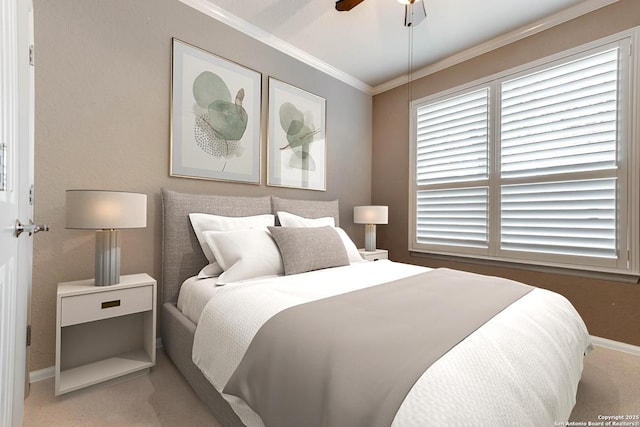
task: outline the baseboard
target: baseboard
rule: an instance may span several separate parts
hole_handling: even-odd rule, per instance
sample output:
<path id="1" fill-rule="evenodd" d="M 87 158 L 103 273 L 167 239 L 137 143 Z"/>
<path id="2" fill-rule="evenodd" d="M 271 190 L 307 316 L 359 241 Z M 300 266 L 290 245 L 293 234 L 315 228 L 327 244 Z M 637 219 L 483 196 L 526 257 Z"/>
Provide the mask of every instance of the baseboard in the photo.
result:
<path id="1" fill-rule="evenodd" d="M 45 368 L 35 371 L 29 371 L 29 382 L 34 383 L 52 378 L 55 376 L 55 365 L 50 367 Z M 156 350 L 162 348 L 162 342 L 160 336 L 156 340 Z"/>
<path id="2" fill-rule="evenodd" d="M 55 377 L 55 365 L 50 367 L 46 368 L 35 371 L 31 371 L 29 374 L 29 382 L 34 383 L 45 380 L 51 378 Z"/>
<path id="3" fill-rule="evenodd" d="M 606 348 L 631 354 L 636 356 L 640 356 L 640 346 L 637 346 L 608 339 L 595 336 L 590 336 L 594 345 Z M 50 367 L 34 371 L 29 372 L 29 379 L 30 383 L 34 383 L 55 377 L 55 366 Z M 157 338 L 156 343 L 156 349 L 162 348 L 162 343 L 160 338 Z"/>
<path id="4" fill-rule="evenodd" d="M 609 349 L 610 349 L 627 353 L 637 356 L 640 356 L 640 346 L 637 346 L 604 338 L 599 337 L 595 336 L 591 336 L 592 341 L 594 345 Z"/>

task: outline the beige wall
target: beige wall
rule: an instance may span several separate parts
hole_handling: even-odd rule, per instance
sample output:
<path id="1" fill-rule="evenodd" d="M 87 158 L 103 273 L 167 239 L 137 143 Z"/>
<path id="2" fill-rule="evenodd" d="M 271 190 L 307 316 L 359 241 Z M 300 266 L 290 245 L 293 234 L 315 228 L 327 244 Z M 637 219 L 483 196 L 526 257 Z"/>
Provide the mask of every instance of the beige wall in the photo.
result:
<path id="1" fill-rule="evenodd" d="M 373 122 L 372 203 L 389 205 L 389 225 L 378 227 L 378 247 L 390 249 L 390 256 L 393 260 L 431 266 L 443 266 L 512 278 L 561 293 L 571 301 L 583 317 L 591 334 L 640 346 L 640 285 L 554 274 L 534 272 L 509 268 L 501 268 L 451 261 L 446 262 L 411 255 L 408 250 L 408 179 L 409 159 L 408 136 L 408 89 L 404 86 L 373 96 Z M 622 0 L 611 5 L 538 34 L 425 77 L 415 82 L 411 90 L 413 100 L 532 61 L 626 29 L 640 25 L 640 0 Z"/>
<path id="2" fill-rule="evenodd" d="M 113 189 L 141 192 L 148 194 L 148 228 L 122 231 L 122 274 L 145 272 L 160 278 L 161 247 L 160 188 L 165 187 L 179 191 L 236 195 L 255 195 L 272 194 L 282 197 L 305 199 L 340 200 L 342 225 L 357 243 L 362 243 L 363 229 L 352 224 L 352 206 L 371 202 L 371 97 L 184 5 L 177 0 L 35 0 L 36 99 L 35 218 L 37 222 L 50 224 L 51 232 L 39 234 L 35 240 L 32 303 L 32 341 L 30 371 L 54 365 L 55 337 L 55 299 L 57 283 L 93 277 L 94 232 L 64 229 L 65 190 L 74 188 Z M 171 41 L 172 36 L 261 72 L 263 77 L 262 122 L 262 182 L 260 186 L 168 177 L 169 151 Z M 327 192 L 266 187 L 266 124 L 268 75 L 321 96 L 327 100 L 327 133 L 328 155 Z"/>

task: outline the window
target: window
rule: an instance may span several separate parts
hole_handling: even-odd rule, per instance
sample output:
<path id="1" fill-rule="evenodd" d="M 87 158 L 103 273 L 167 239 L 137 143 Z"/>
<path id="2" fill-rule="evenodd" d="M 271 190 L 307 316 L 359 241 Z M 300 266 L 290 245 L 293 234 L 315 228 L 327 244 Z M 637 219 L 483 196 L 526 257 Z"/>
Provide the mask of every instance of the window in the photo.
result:
<path id="1" fill-rule="evenodd" d="M 437 102 L 424 105 L 417 109 L 416 181 L 418 188 L 416 195 L 416 239 L 420 245 L 448 246 L 459 246 L 469 248 L 486 248 L 488 241 L 488 186 L 489 88 L 481 88 Z"/>
<path id="2" fill-rule="evenodd" d="M 637 191 L 631 191 L 630 171 L 638 168 L 630 136 L 632 129 L 629 39 L 618 41 L 517 70 L 513 70 L 461 89 L 419 100 L 412 104 L 413 120 L 410 222 L 412 226 L 410 250 L 415 251 L 624 273 L 638 273 L 637 255 L 630 242 L 637 231 L 637 210 L 630 208 L 638 203 Z"/>

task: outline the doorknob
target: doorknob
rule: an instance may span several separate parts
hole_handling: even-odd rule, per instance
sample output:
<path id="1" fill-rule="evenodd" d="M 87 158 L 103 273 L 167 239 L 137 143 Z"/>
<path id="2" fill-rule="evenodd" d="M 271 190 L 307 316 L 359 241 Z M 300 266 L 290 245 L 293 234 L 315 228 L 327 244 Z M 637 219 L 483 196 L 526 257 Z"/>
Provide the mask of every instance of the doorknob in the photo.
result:
<path id="1" fill-rule="evenodd" d="M 41 231 L 49 231 L 49 226 L 45 224 L 40 225 L 34 224 L 32 220 L 30 220 L 28 225 L 21 224 L 19 220 L 16 220 L 15 227 L 15 236 L 18 237 L 24 232 L 28 232 L 30 236 Z"/>

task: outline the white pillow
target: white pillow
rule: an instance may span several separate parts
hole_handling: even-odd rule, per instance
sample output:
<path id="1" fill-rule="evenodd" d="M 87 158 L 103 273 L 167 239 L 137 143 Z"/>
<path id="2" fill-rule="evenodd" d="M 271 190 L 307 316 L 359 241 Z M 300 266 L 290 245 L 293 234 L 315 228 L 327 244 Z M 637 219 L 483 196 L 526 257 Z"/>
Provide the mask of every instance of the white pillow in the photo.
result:
<path id="1" fill-rule="evenodd" d="M 346 251 L 349 258 L 350 263 L 360 262 L 365 261 L 360 254 L 357 247 L 347 234 L 343 229 L 339 227 L 335 227 L 335 229 L 338 233 L 342 240 L 345 246 Z"/>
<path id="2" fill-rule="evenodd" d="M 220 266 L 224 271 L 218 279 L 217 284 L 220 285 L 263 276 L 284 275 L 284 268 L 279 249 L 268 231 L 261 229 L 246 229 L 225 232 L 205 231 L 203 235 Z"/>
<path id="3" fill-rule="evenodd" d="M 218 264 L 213 253 L 206 242 L 203 233 L 206 231 L 229 231 L 243 229 L 250 229 L 254 228 L 266 230 L 268 226 L 273 226 L 275 223 L 275 216 L 271 214 L 258 215 L 245 217 L 230 217 L 199 213 L 190 213 L 189 216 L 192 226 L 205 256 L 208 260 L 210 264 L 206 267 L 206 277 L 212 277 L 219 274 L 223 271 Z"/>
<path id="4" fill-rule="evenodd" d="M 286 227 L 317 227 L 328 226 L 335 227 L 335 220 L 333 217 L 311 218 L 305 218 L 288 212 L 282 211 L 278 211 L 277 214 L 280 225 Z"/>
<path id="5" fill-rule="evenodd" d="M 344 230 L 339 227 L 335 227 L 335 223 L 335 219 L 333 217 L 311 218 L 306 218 L 283 211 L 278 211 L 277 214 L 281 226 L 288 227 L 315 227 L 330 226 L 335 228 L 344 243 L 347 254 L 351 263 L 364 261 L 356 246 Z"/>
<path id="6" fill-rule="evenodd" d="M 203 279 L 215 277 L 219 276 L 223 271 L 221 267 L 219 266 L 218 262 L 214 262 L 210 264 L 209 264 L 203 268 L 201 270 L 197 276 L 198 279 Z"/>

